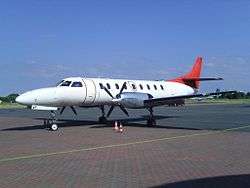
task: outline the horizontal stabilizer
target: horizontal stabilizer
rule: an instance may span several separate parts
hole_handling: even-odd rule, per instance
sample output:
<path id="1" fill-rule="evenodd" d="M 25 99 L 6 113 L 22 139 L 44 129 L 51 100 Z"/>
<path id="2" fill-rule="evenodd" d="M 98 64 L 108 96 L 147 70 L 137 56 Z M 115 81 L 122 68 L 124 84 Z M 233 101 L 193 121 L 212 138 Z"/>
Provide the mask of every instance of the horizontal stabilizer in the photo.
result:
<path id="1" fill-rule="evenodd" d="M 185 81 L 210 81 L 219 80 L 223 80 L 223 78 L 211 78 L 213 77 L 209 78 L 202 78 L 194 77 L 192 78 L 181 78 Z"/>

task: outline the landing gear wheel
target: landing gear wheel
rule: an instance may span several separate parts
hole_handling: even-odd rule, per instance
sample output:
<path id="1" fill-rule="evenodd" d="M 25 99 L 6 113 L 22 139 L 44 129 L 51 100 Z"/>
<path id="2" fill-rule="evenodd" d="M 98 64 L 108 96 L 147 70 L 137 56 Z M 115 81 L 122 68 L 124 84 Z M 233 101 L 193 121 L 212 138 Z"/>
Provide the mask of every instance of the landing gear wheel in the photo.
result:
<path id="1" fill-rule="evenodd" d="M 58 125 L 54 123 L 55 124 L 51 124 L 50 129 L 53 131 L 57 131 L 58 129 Z"/>
<path id="2" fill-rule="evenodd" d="M 44 120 L 43 125 L 46 126 L 48 125 L 48 120 Z"/>
<path id="3" fill-rule="evenodd" d="M 154 119 L 148 119 L 147 121 L 147 125 L 152 126 L 156 126 L 156 120 Z"/>
<path id="4" fill-rule="evenodd" d="M 99 118 L 99 123 L 104 124 L 108 121 L 107 120 L 106 117 L 102 116 L 100 117 Z"/>
<path id="5" fill-rule="evenodd" d="M 147 125 L 152 126 L 156 126 L 156 121 L 153 114 L 153 108 L 152 107 L 148 109 L 150 113 L 149 118 L 147 121 Z"/>

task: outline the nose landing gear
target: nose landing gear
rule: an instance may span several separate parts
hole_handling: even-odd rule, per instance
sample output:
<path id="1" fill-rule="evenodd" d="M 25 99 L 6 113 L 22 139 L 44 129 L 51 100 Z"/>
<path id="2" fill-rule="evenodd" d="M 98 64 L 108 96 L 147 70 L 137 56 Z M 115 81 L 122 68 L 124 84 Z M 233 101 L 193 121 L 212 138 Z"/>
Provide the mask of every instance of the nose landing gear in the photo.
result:
<path id="1" fill-rule="evenodd" d="M 58 130 L 58 125 L 54 123 L 54 124 L 51 125 L 50 128 L 53 132 L 54 131 Z"/>
<path id="2" fill-rule="evenodd" d="M 52 131 L 57 131 L 58 129 L 58 125 L 56 123 L 56 114 L 53 110 L 52 112 L 51 110 L 50 117 L 49 119 L 45 119 L 44 121 L 44 125 L 45 127 L 50 129 Z"/>

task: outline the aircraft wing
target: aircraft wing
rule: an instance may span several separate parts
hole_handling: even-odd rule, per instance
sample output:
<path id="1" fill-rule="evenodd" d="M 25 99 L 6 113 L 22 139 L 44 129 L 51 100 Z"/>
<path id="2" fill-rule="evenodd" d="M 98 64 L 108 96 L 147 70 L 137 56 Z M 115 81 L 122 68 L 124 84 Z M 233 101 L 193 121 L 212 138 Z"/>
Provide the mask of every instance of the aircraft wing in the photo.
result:
<path id="1" fill-rule="evenodd" d="M 157 106 L 171 104 L 171 103 L 177 101 L 175 102 L 180 101 L 186 99 L 198 97 L 202 97 L 204 95 L 200 94 L 196 94 L 194 95 L 188 95 L 176 96 L 170 97 L 158 98 L 154 98 L 146 100 L 144 100 L 145 107 L 146 106 Z"/>
<path id="2" fill-rule="evenodd" d="M 234 93 L 237 91 L 226 91 L 222 92 L 210 93 L 205 94 L 201 94 L 187 95 L 176 96 L 170 97 L 158 98 L 154 98 L 146 100 L 144 100 L 145 107 L 146 106 L 155 106 L 166 105 L 172 103 L 174 101 L 178 102 L 179 101 L 192 98 L 199 98 L 197 97 L 201 98 L 204 97 L 213 96 L 229 93 Z"/>

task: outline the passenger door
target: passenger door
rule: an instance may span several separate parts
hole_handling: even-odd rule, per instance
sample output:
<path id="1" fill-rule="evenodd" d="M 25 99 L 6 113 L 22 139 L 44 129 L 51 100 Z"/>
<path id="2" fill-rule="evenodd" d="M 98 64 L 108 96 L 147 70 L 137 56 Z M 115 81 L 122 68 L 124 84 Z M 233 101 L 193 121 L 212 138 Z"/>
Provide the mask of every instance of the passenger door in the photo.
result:
<path id="1" fill-rule="evenodd" d="M 93 104 L 91 103 L 95 102 L 96 96 L 96 87 L 94 81 L 90 79 L 83 79 L 83 83 L 85 84 L 86 90 L 86 97 L 84 103 L 87 104 Z"/>

